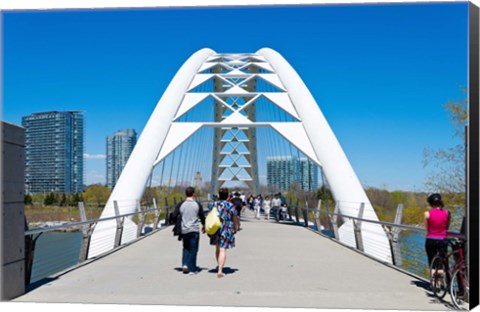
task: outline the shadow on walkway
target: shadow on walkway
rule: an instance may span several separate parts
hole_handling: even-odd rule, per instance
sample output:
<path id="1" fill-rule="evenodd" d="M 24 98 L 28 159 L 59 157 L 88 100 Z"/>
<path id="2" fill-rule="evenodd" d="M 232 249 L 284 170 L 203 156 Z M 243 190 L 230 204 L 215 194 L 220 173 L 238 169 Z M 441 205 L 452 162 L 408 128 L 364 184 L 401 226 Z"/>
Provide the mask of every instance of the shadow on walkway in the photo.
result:
<path id="1" fill-rule="evenodd" d="M 239 270 L 235 268 L 225 267 L 223 269 L 223 273 L 226 275 L 233 274 Z M 215 268 L 208 271 L 210 273 L 215 273 L 215 274 L 219 271 L 217 270 L 219 269 Z"/>

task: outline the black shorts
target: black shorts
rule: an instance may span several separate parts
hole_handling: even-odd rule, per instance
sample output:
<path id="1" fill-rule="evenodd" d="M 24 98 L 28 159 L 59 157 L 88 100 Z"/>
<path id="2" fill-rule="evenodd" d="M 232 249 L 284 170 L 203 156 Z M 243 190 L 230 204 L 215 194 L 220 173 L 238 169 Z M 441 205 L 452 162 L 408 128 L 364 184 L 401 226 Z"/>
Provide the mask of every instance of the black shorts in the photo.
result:
<path id="1" fill-rule="evenodd" d="M 443 252 L 445 256 L 447 254 L 447 250 L 448 244 L 446 240 L 440 239 L 435 239 L 427 238 L 425 243 L 425 247 L 428 259 L 428 262 L 429 266 L 430 266 L 433 259 L 437 253 L 438 252 Z"/>

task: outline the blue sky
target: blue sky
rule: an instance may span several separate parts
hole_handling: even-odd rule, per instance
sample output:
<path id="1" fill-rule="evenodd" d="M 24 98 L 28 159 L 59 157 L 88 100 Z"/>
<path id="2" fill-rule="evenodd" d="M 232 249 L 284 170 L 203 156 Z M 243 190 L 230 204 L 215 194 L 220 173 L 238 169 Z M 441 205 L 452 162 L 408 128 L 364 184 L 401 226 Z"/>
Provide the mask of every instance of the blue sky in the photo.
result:
<path id="1" fill-rule="evenodd" d="M 468 61 L 468 2 L 458 3 L 357 5 L 274 6 L 247 8 L 214 8 L 104 9 L 3 12 L 3 120 L 16 124 L 21 124 L 21 117 L 36 112 L 55 110 L 80 110 L 85 112 L 86 126 L 86 184 L 105 181 L 105 159 L 97 155 L 105 155 L 105 137 L 120 129 L 133 128 L 140 133 L 168 84 L 185 60 L 200 48 L 208 47 L 220 53 L 250 53 L 267 46 L 279 52 L 295 69 L 307 85 L 338 139 L 360 180 L 364 185 L 410 190 L 423 188 L 427 170 L 422 165 L 422 152 L 425 147 L 447 147 L 458 143 L 443 106 L 447 101 L 463 99 L 460 87 L 467 87 Z"/>

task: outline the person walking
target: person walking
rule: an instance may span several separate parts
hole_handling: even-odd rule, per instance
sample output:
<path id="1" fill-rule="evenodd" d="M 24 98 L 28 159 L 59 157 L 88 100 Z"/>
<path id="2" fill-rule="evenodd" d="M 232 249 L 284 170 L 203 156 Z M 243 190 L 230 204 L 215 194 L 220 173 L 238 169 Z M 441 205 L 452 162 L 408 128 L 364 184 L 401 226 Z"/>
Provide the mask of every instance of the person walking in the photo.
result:
<path id="1" fill-rule="evenodd" d="M 242 192 L 240 196 L 240 197 L 242 201 L 242 209 L 245 205 L 246 207 L 246 196 L 244 192 Z"/>
<path id="2" fill-rule="evenodd" d="M 198 273 L 199 270 L 197 266 L 197 255 L 199 247 L 200 223 L 202 233 L 205 233 L 205 217 L 202 205 L 196 200 L 194 188 L 192 187 L 187 187 L 185 191 L 186 199 L 177 205 L 178 209 L 176 209 L 174 213 L 180 214 L 174 218 L 181 217 L 181 237 L 183 242 L 182 259 L 182 273 L 192 275 Z"/>
<path id="3" fill-rule="evenodd" d="M 281 209 L 281 218 L 283 221 L 287 221 L 287 211 L 288 209 L 287 204 L 282 204 Z"/>
<path id="4" fill-rule="evenodd" d="M 280 193 L 276 194 L 275 194 L 273 199 L 272 200 L 272 209 L 275 216 L 275 220 L 278 222 L 279 221 L 281 202 L 281 200 L 279 196 Z"/>
<path id="5" fill-rule="evenodd" d="M 255 217 L 258 219 L 260 219 L 260 210 L 262 206 L 262 200 L 261 195 L 257 195 L 257 196 L 254 201 L 254 205 Z"/>
<path id="6" fill-rule="evenodd" d="M 268 220 L 269 220 L 270 214 L 271 205 L 271 201 L 269 196 L 266 196 L 264 201 L 263 203 L 263 207 L 265 215 L 265 219 Z"/>
<path id="7" fill-rule="evenodd" d="M 251 210 L 254 210 L 254 203 L 255 199 L 253 195 L 251 193 L 247 201 L 249 206 L 250 211 Z"/>
<path id="8" fill-rule="evenodd" d="M 432 261 L 437 252 L 442 252 L 446 254 L 448 246 L 447 242 L 445 240 L 450 223 L 450 215 L 449 211 L 444 209 L 444 204 L 440 194 L 434 193 L 427 198 L 427 201 L 431 208 L 430 210 L 424 213 L 426 233 L 425 247 L 429 266 L 432 264 Z"/>
<path id="9" fill-rule="evenodd" d="M 233 204 L 227 201 L 228 197 L 228 188 L 221 188 L 219 191 L 219 200 L 215 203 L 222 223 L 218 231 L 210 237 L 210 244 L 216 246 L 215 255 L 218 267 L 217 273 L 217 277 L 221 278 L 225 276 L 223 270 L 226 260 L 226 250 L 235 247 L 235 235 L 238 229 L 238 220 L 237 211 L 234 207 Z"/>
<path id="10" fill-rule="evenodd" d="M 240 193 L 236 192 L 235 191 L 234 196 L 231 201 L 231 202 L 234 206 L 234 207 L 237 211 L 238 227 L 239 232 L 241 230 L 240 225 L 241 214 L 243 206 L 243 202 L 240 196 Z"/>

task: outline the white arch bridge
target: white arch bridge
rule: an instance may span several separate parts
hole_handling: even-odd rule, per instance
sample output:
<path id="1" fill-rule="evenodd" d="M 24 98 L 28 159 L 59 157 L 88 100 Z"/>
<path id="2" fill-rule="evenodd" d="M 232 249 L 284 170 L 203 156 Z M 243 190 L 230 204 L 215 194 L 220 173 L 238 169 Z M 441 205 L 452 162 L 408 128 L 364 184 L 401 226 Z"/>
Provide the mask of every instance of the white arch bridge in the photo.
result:
<path id="1" fill-rule="evenodd" d="M 278 52 L 264 47 L 253 54 L 220 54 L 210 49 L 202 49 L 192 55 L 177 72 L 161 98 L 146 125 L 104 209 L 101 218 L 113 217 L 115 213 L 126 214 L 136 211 L 145 189 L 155 178 L 155 172 L 161 170 L 160 179 L 170 170 L 169 182 L 180 186 L 181 176 L 192 175 L 186 179 L 186 185 L 193 184 L 193 173 L 200 172 L 199 166 L 207 168 L 202 177 L 211 176 L 209 191 L 214 194 L 220 186 L 242 187 L 257 195 L 260 191 L 260 180 L 266 157 L 292 155 L 304 157 L 320 169 L 338 205 L 339 213 L 357 218 L 362 208 L 364 219 L 379 221 L 374 210 L 345 154 L 315 100 L 298 74 Z M 384 262 L 392 263 L 391 251 L 386 233 L 380 225 L 368 222 L 362 225 L 363 248 L 366 253 Z M 116 221 L 98 223 L 92 235 L 89 252 L 90 258 L 114 248 Z M 342 224 L 338 231 L 340 241 L 351 246 L 355 246 L 354 223 L 350 220 Z M 132 220 L 126 218 L 121 241 L 126 243 L 136 238 L 137 227 Z M 179 169 L 172 175 L 175 160 Z"/>

